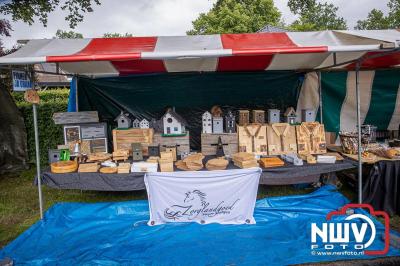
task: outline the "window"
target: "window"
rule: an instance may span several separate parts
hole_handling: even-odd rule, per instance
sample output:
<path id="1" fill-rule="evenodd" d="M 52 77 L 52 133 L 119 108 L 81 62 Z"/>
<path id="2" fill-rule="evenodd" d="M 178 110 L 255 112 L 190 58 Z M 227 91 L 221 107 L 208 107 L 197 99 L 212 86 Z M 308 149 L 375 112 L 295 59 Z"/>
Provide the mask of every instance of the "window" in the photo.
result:
<path id="1" fill-rule="evenodd" d="M 177 132 L 178 131 L 178 127 L 174 127 L 174 131 Z"/>
<path id="2" fill-rule="evenodd" d="M 167 121 L 168 123 L 172 123 L 173 119 L 172 121 L 172 118 L 168 118 Z"/>

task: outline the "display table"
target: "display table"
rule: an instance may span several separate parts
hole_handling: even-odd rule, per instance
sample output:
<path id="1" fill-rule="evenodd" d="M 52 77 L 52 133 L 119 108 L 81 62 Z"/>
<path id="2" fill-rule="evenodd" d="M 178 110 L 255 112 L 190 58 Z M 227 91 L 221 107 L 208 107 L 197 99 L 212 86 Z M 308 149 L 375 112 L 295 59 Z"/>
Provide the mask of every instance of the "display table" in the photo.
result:
<path id="1" fill-rule="evenodd" d="M 65 189 L 95 190 L 98 191 L 126 191 L 145 190 L 144 179 L 144 173 L 115 174 L 89 173 L 76 173 L 57 174 L 51 173 L 48 168 L 42 175 L 42 183 L 52 188 Z M 307 183 L 315 182 L 319 180 L 319 175 L 354 168 L 356 164 L 351 160 L 346 160 L 342 161 L 338 161 L 334 164 L 308 164 L 306 163 L 302 166 L 295 166 L 291 164 L 284 165 L 286 166 L 263 169 L 260 179 L 260 184 L 267 185 L 283 185 Z M 227 171 L 230 169 L 239 169 L 231 163 L 227 166 Z M 177 169 L 175 171 L 181 171 Z"/>

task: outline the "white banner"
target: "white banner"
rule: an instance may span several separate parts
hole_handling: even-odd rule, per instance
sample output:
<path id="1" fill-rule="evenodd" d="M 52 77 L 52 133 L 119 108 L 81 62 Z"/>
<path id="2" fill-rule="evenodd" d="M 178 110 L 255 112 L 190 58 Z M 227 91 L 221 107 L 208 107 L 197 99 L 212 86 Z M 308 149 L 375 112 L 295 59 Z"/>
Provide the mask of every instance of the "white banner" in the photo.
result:
<path id="1" fill-rule="evenodd" d="M 163 172 L 147 173 L 144 179 L 149 199 L 150 219 L 148 225 L 156 225 L 171 222 L 195 222 L 203 224 L 213 223 L 228 224 L 256 224 L 253 215 L 261 170 L 260 168 L 250 168 L 248 169 L 220 170 L 221 171 L 197 171 Z"/>

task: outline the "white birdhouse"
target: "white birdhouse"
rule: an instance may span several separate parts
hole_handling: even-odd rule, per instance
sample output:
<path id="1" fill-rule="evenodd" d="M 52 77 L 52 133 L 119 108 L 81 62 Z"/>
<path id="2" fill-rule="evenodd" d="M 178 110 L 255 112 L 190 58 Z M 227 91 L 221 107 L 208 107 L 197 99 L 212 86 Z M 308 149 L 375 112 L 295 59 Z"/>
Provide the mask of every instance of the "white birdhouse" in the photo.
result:
<path id="1" fill-rule="evenodd" d="M 218 134 L 223 133 L 223 117 L 213 117 L 213 132 L 214 134 Z"/>
<path id="2" fill-rule="evenodd" d="M 212 133 L 212 116 L 210 112 L 206 111 L 202 116 L 202 133 Z"/>
<path id="3" fill-rule="evenodd" d="M 144 119 L 140 121 L 139 126 L 141 129 L 145 129 L 149 128 L 149 121 L 145 119 Z"/>

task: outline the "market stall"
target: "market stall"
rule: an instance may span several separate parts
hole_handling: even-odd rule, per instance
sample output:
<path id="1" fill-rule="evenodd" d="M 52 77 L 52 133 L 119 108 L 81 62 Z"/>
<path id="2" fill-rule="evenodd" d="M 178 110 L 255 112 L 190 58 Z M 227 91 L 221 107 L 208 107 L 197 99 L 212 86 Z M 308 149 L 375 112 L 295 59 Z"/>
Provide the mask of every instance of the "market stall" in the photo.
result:
<path id="1" fill-rule="evenodd" d="M 324 116 L 329 114 L 323 111 L 322 96 L 318 102 L 318 109 L 307 105 L 307 100 L 315 103 L 314 99 L 304 98 L 304 109 L 297 104 L 297 115 L 291 109 L 300 97 L 296 89 L 303 81 L 302 74 L 312 71 L 347 70 L 355 69 L 355 124 L 358 128 L 356 145 L 359 162 L 359 201 L 362 202 L 361 147 L 361 124 L 359 75 L 361 70 L 367 68 L 390 68 L 399 65 L 398 41 L 400 34 L 397 30 L 379 31 L 341 31 L 235 34 L 169 37 L 141 37 L 106 39 L 44 40 L 32 40 L 15 53 L 0 58 L 0 64 L 14 68 L 18 65 L 46 62 L 54 62 L 65 71 L 77 77 L 69 109 L 78 115 L 69 120 L 67 114 L 56 115 L 55 122 L 64 125 L 65 145 L 53 153 L 52 174 L 60 172 L 100 172 L 104 175 L 128 172 L 154 171 L 171 171 L 175 165 L 180 170 L 200 170 L 207 166 L 208 170 L 225 169 L 232 164 L 240 168 L 259 166 L 266 168 L 264 181 L 274 176 L 271 169 L 296 165 L 305 172 L 323 167 L 307 166 L 315 164 L 347 165 L 337 161 L 337 154 L 327 155 Z M 185 109 L 185 103 L 200 99 L 196 117 Z M 213 96 L 214 90 L 203 93 L 210 85 L 212 89 L 231 87 L 236 97 L 229 97 L 229 91 L 221 90 L 218 97 Z M 347 167 L 330 168 L 313 172 L 317 174 L 339 170 Z M 266 83 L 267 70 L 276 75 L 272 83 Z M 213 164 L 206 161 L 203 154 L 219 157 Z M 209 83 L 203 87 L 197 87 L 198 81 L 208 79 Z M 87 117 L 87 111 L 98 111 L 98 117 Z M 78 179 L 81 174 L 67 174 L 71 181 Z M 177 94 L 182 97 L 175 102 L 165 101 L 168 97 L 177 99 Z M 57 183 L 51 175 L 45 175 L 45 179 Z M 252 76 L 247 78 L 248 85 L 243 85 L 245 75 Z M 131 88 L 121 84 L 131 80 Z M 317 95 L 321 95 L 323 88 L 319 85 Z M 274 71 L 298 71 L 280 74 Z M 245 89 L 237 90 L 237 84 L 241 84 Z M 317 81 L 321 84 L 321 75 L 317 74 Z M 149 80 L 158 83 L 149 87 Z M 288 176 L 287 172 L 280 168 L 283 175 Z M 71 154 L 75 161 L 67 159 Z M 37 176 L 41 176 L 39 164 Z M 252 98 L 256 104 L 249 104 Z M 42 207 L 41 193 L 39 189 L 40 201 Z M 39 188 L 42 180 L 38 178 Z M 265 93 L 269 88 L 270 96 Z M 273 84 L 280 78 L 281 82 Z"/>

